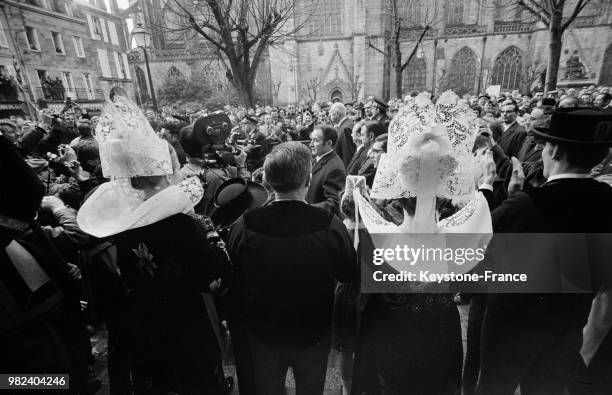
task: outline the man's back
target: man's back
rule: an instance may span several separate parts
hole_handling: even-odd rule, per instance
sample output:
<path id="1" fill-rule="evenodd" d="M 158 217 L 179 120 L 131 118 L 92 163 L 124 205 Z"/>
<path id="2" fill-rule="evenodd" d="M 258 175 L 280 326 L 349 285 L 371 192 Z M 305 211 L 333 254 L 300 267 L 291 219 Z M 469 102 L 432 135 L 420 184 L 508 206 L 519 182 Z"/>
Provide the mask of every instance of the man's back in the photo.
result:
<path id="1" fill-rule="evenodd" d="M 233 226 L 229 240 L 229 249 L 238 272 L 237 281 L 233 288 L 239 308 L 251 333 L 269 345 L 287 347 L 305 347 L 313 345 L 329 331 L 334 295 L 334 279 L 341 281 L 351 281 L 355 275 L 355 258 L 349 235 L 339 219 L 326 211 L 299 201 L 276 201 L 270 205 L 249 211 Z"/>
<path id="2" fill-rule="evenodd" d="M 609 203 L 612 199 L 612 188 L 608 185 L 589 178 L 566 178 L 548 182 L 542 186 L 517 193 L 505 201 L 492 213 L 494 233 L 612 233 L 612 207 Z M 593 294 L 514 294 L 510 295 L 494 294 L 489 296 L 489 308 L 491 313 L 504 315 L 508 320 L 518 320 L 557 329 L 568 327 L 579 328 L 585 325 Z M 600 272 L 599 262 L 595 260 L 590 262 L 590 270 L 601 275 L 594 276 L 592 280 L 597 283 L 607 281 L 604 277 L 608 272 Z M 544 269 L 545 262 L 541 261 L 539 266 L 532 269 L 536 271 Z M 569 239 L 563 238 L 568 242 L 580 242 L 581 238 L 577 237 Z M 572 248 L 565 244 L 562 251 L 568 251 Z M 543 250 L 548 247 L 542 245 L 537 248 Z M 530 247 L 523 245 L 525 251 Z M 522 260 L 516 259 L 517 264 Z"/>

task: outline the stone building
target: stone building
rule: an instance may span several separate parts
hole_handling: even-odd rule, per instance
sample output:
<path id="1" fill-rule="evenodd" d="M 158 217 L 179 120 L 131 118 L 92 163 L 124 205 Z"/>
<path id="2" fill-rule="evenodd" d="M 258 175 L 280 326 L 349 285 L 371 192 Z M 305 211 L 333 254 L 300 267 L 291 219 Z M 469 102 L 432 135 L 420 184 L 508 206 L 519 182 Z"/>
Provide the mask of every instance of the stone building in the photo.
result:
<path id="1" fill-rule="evenodd" d="M 362 99 L 366 96 L 396 97 L 412 90 L 426 90 L 436 92 L 451 88 L 460 94 L 480 92 L 492 85 L 500 85 L 502 91 L 517 89 L 523 91 L 534 89 L 544 81 L 548 50 L 548 32 L 544 25 L 526 11 L 512 5 L 513 0 L 398 0 L 405 19 L 400 37 L 404 60 L 414 47 L 426 24 L 430 25 L 414 57 L 402 74 L 402 92 L 396 92 L 395 75 L 388 58 L 378 50 L 389 52 L 389 0 L 300 0 L 287 29 L 301 28 L 296 35 L 269 49 L 268 61 L 259 70 L 273 102 L 280 104 L 331 100 L 336 97 L 344 101 Z M 581 86 L 593 84 L 612 84 L 612 0 L 592 0 L 564 34 L 558 82 L 559 86 Z M 162 27 L 172 24 L 176 15 L 166 9 L 164 0 L 153 0 L 147 8 L 131 12 L 152 30 L 151 70 L 156 88 L 171 75 L 193 76 L 206 70 L 205 77 L 222 87 L 227 84 L 224 74 L 204 40 L 167 31 Z M 142 56 L 138 53 L 131 61 L 138 79 L 139 92 L 148 92 Z M 568 15 L 577 0 L 569 0 L 566 9 Z"/>
<path id="2" fill-rule="evenodd" d="M 515 89 L 528 90 L 538 85 L 546 69 L 548 41 L 548 32 L 543 24 L 515 6 L 509 6 L 509 0 L 406 0 L 397 2 L 404 5 L 408 21 L 401 33 L 401 46 L 404 59 L 408 56 L 422 32 L 425 18 L 433 27 L 427 31 L 416 55 L 403 73 L 403 95 L 413 89 L 436 92 L 451 88 L 460 93 L 476 93 L 491 85 L 501 85 L 502 91 Z M 271 49 L 272 71 L 272 84 L 280 83 L 276 100 L 280 103 L 296 102 L 313 100 L 312 87 L 316 87 L 316 101 L 326 101 L 337 97 L 344 101 L 354 100 L 369 95 L 396 97 L 393 69 L 388 66 L 387 58 L 373 47 L 384 50 L 389 41 L 384 38 L 390 18 L 386 0 L 304 0 L 303 5 L 317 4 L 315 11 L 298 10 L 304 17 L 296 17 L 293 23 L 303 23 L 303 34 L 295 39 L 285 41 L 280 47 Z M 612 84 L 612 0 L 592 1 L 564 34 L 558 86 L 582 86 L 592 84 Z M 572 11 L 575 1 L 569 1 L 565 11 Z"/>
<path id="3" fill-rule="evenodd" d="M 130 7 L 123 12 L 125 19 L 131 19 L 135 27 L 139 23 L 151 33 L 151 46 L 147 50 L 152 81 L 155 91 L 159 90 L 166 81 L 173 78 L 198 79 L 203 80 L 212 91 L 211 95 L 216 97 L 218 102 L 227 102 L 232 95 L 233 89 L 231 83 L 227 80 L 225 67 L 220 63 L 211 46 L 204 38 L 192 31 L 177 31 L 179 26 L 187 25 L 172 7 L 176 8 L 173 2 L 162 0 L 143 1 L 137 0 L 130 0 Z M 131 51 L 129 55 L 130 64 L 136 80 L 136 94 L 139 100 L 146 101 L 150 98 L 150 90 L 143 50 L 139 48 Z M 265 56 L 259 66 L 256 82 L 257 89 L 266 102 L 272 102 L 271 70 L 268 56 Z"/>
<path id="4" fill-rule="evenodd" d="M 100 110 L 112 85 L 121 85 L 133 96 L 133 91 L 126 51 L 127 43 L 122 21 L 119 15 L 116 0 L 3 0 L 0 4 L 0 73 L 10 80 L 16 94 L 0 95 L 0 116 L 4 112 L 35 116 L 37 110 L 46 107 L 60 110 L 66 97 L 95 112 Z"/>

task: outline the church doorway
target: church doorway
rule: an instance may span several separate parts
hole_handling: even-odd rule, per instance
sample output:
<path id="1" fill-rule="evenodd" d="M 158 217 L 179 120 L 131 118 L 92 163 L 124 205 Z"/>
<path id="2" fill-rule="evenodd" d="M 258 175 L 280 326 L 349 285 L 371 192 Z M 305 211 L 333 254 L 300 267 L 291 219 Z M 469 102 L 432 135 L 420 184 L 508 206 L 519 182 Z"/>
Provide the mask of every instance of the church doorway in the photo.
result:
<path id="1" fill-rule="evenodd" d="M 334 89 L 330 95 L 330 99 L 332 102 L 336 101 L 343 102 L 343 95 L 341 90 L 339 89 Z"/>

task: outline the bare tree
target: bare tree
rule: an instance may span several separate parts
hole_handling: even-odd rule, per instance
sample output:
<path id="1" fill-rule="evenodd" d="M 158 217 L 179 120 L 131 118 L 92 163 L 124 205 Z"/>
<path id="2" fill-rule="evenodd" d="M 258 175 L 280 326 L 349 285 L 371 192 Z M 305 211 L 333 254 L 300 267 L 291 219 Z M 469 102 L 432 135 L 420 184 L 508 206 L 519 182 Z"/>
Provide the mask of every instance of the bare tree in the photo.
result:
<path id="1" fill-rule="evenodd" d="M 590 2 L 595 10 L 599 4 L 603 6 L 605 2 L 610 0 L 512 0 L 511 5 L 522 8 L 532 15 L 538 18 L 547 28 L 549 33 L 548 54 L 548 59 L 546 73 L 545 91 L 555 90 L 557 81 L 562 47 L 562 38 L 564 33 L 581 13 Z M 564 18 L 564 13 L 569 16 Z"/>
<path id="2" fill-rule="evenodd" d="M 395 73 L 395 90 L 398 97 L 402 97 L 402 78 L 403 72 L 408 66 L 416 54 L 419 47 L 428 32 L 433 28 L 438 12 L 438 0 L 384 0 L 384 11 L 388 24 L 387 35 L 389 42 L 385 50 L 380 49 L 368 41 L 368 45 L 385 56 L 390 61 Z M 401 44 L 403 40 L 402 33 L 408 29 L 420 32 L 412 49 L 404 62 Z"/>
<path id="3" fill-rule="evenodd" d="M 322 83 L 316 76 L 307 81 L 306 85 L 302 88 L 302 93 L 309 98 L 311 102 L 316 103 L 317 99 L 317 95 L 320 88 L 322 84 Z"/>
<path id="4" fill-rule="evenodd" d="M 188 35 L 201 37 L 209 43 L 214 53 L 221 62 L 226 71 L 225 75 L 235 88 L 243 105 L 252 107 L 254 98 L 257 70 L 269 47 L 297 34 L 304 24 L 307 18 L 294 19 L 299 0 L 168 0 L 166 8 L 177 16 L 170 27 L 166 21 L 165 30 L 175 33 L 184 32 Z"/>

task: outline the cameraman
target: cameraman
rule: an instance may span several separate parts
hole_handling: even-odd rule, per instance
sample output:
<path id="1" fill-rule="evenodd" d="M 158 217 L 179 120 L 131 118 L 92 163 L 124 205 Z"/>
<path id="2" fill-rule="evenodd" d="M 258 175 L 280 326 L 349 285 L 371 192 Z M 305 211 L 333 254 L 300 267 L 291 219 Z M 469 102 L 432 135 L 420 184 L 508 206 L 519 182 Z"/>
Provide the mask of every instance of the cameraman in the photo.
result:
<path id="1" fill-rule="evenodd" d="M 206 187 L 203 198 L 197 207 L 197 211 L 206 210 L 210 201 L 214 198 L 215 193 L 218 187 L 227 179 L 237 177 L 249 179 L 250 175 L 244 166 L 248 154 L 242 149 L 236 156 L 229 152 L 224 152 L 218 153 L 210 146 L 203 145 L 200 140 L 196 136 L 192 126 L 186 126 L 181 130 L 180 137 L 180 143 L 187 157 L 187 163 L 182 167 L 181 172 L 184 177 L 200 174 L 204 172 L 206 183 Z"/>

